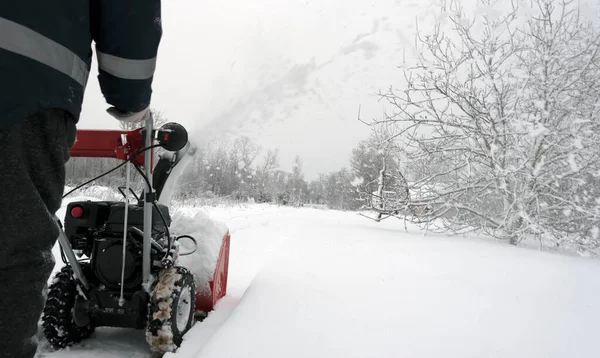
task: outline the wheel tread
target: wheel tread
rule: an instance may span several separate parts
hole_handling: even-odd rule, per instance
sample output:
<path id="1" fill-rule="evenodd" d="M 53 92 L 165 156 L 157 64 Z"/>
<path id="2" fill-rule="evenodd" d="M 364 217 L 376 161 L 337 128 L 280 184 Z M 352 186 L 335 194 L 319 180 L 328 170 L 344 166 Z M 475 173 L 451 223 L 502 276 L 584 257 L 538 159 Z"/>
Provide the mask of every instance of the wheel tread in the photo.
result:
<path id="1" fill-rule="evenodd" d="M 94 328 L 91 324 L 84 327 L 77 326 L 71 313 L 77 296 L 77 289 L 71 275 L 71 267 L 65 266 L 58 272 L 49 288 L 45 306 L 42 313 L 42 326 L 45 337 L 54 349 L 62 349 L 79 342 L 84 339 L 89 337 L 93 332 Z"/>
<path id="2" fill-rule="evenodd" d="M 186 328 L 182 333 L 178 331 L 175 318 L 176 314 L 176 305 L 178 301 L 178 295 L 184 287 L 189 287 L 194 298 L 195 286 L 193 274 L 187 269 L 183 267 L 172 267 L 161 272 L 154 287 L 150 296 L 148 315 L 148 323 L 146 331 L 146 340 L 154 352 L 166 353 L 175 351 L 180 345 L 184 334 L 195 324 L 193 304 L 191 306 L 189 319 Z"/>

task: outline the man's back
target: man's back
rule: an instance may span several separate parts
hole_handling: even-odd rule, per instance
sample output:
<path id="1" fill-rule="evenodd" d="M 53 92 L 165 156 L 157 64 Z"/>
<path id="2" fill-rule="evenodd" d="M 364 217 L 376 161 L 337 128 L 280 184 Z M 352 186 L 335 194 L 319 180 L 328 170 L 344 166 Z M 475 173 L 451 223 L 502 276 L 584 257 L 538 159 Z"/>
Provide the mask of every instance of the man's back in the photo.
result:
<path id="1" fill-rule="evenodd" d="M 0 221 L 0 302 L 0 358 L 33 358 L 36 351 L 35 337 L 43 304 L 42 291 L 54 266 L 52 250 L 59 232 L 53 217 L 60 207 L 65 183 L 65 164 L 74 141 L 82 103 L 92 61 L 92 40 L 96 43 L 96 57 L 98 62 L 100 86 L 108 104 L 110 114 L 121 120 L 139 120 L 148 113 L 151 97 L 151 87 L 161 32 L 160 0 L 0 0 L 0 155 L 2 167 L 0 171 Z"/>

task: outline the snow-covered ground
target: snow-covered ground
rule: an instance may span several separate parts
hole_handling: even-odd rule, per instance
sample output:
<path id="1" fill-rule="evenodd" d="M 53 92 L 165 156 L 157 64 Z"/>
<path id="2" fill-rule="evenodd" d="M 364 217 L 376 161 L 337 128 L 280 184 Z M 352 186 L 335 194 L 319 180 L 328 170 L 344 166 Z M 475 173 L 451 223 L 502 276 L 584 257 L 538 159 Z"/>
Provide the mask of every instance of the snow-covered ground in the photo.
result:
<path id="1" fill-rule="evenodd" d="M 376 223 L 352 213 L 304 208 L 296 209 L 263 205 L 244 205 L 235 207 L 202 208 L 213 218 L 228 223 L 232 236 L 228 294 L 205 321 L 192 328 L 179 351 L 165 356 L 169 358 L 256 357 L 264 358 L 337 357 L 599 357 L 600 353 L 595 340 L 597 323 L 600 319 L 600 261 L 541 252 L 532 249 L 512 247 L 483 238 L 452 238 L 426 235 L 412 227 L 406 233 L 400 220 Z M 66 351 L 51 352 L 42 347 L 40 356 L 58 358 L 149 357 L 142 331 L 102 328 L 86 341 Z M 182 208 L 191 213 L 200 208 Z"/>

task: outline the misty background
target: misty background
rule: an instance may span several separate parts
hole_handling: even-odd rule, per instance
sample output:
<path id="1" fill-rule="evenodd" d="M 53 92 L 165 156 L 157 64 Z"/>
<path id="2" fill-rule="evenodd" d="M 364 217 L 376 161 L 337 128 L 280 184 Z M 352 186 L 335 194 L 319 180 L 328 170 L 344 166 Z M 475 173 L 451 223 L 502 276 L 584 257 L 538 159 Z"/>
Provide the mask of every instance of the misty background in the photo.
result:
<path id="1" fill-rule="evenodd" d="M 402 80 L 402 74 L 398 69 L 405 51 L 412 54 L 417 26 L 430 26 L 439 12 L 441 1 L 404 0 L 350 1 L 333 0 L 321 1 L 291 0 L 283 2 L 277 0 L 202 2 L 191 0 L 165 0 L 163 4 L 163 36 L 159 50 L 156 74 L 154 79 L 152 107 L 161 112 L 167 119 L 183 124 L 196 142 L 232 140 L 238 135 L 246 135 L 262 147 L 280 149 L 281 168 L 290 171 L 296 154 L 302 158 L 307 179 L 315 179 L 317 174 L 339 169 L 347 165 L 353 147 L 369 135 L 369 130 L 358 121 L 359 107 L 363 118 L 380 117 L 385 106 L 377 100 L 376 92 Z M 105 113 L 107 107 L 96 80 L 97 68 L 94 62 L 84 102 L 79 128 L 118 128 L 116 121 Z"/>
<path id="2" fill-rule="evenodd" d="M 322 2 L 258 0 L 250 5 L 233 1 L 210 5 L 186 0 L 167 0 L 163 6 L 164 35 L 159 53 L 152 108 L 159 122 L 172 121 L 185 125 L 199 151 L 180 181 L 178 200 L 213 199 L 368 211 L 363 216 L 378 221 L 393 217 L 420 225 L 423 229 L 450 234 L 482 233 L 515 245 L 531 239 L 542 247 L 588 253 L 600 248 L 600 48 L 600 1 L 596 0 L 396 0 L 349 2 L 331 0 Z M 95 81 L 90 81 L 79 128 L 118 128 L 118 123 L 105 113 L 106 106 Z M 74 159 L 68 167 L 71 186 L 115 167 L 115 160 Z M 102 185 L 122 185 L 124 171 L 97 181 Z"/>

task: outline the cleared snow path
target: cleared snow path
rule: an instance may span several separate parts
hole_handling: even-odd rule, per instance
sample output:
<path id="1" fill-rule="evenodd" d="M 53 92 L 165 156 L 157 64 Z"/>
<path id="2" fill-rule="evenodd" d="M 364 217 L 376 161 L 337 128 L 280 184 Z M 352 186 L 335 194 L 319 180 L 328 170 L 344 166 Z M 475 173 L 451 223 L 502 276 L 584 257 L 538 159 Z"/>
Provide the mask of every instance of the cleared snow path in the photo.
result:
<path id="1" fill-rule="evenodd" d="M 219 327 L 207 342 L 191 332 L 180 352 L 169 357 L 246 357 L 275 358 L 320 357 L 598 357 L 595 329 L 600 318 L 600 264 L 596 261 L 539 252 L 486 240 L 424 236 L 416 231 L 405 233 L 400 222 L 391 221 L 378 224 L 360 219 L 354 214 L 303 209 L 271 221 L 267 231 L 272 236 L 288 239 L 254 279 L 239 303 L 226 300 L 207 321 L 207 331 Z"/>

